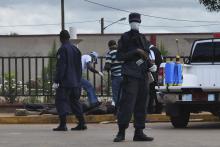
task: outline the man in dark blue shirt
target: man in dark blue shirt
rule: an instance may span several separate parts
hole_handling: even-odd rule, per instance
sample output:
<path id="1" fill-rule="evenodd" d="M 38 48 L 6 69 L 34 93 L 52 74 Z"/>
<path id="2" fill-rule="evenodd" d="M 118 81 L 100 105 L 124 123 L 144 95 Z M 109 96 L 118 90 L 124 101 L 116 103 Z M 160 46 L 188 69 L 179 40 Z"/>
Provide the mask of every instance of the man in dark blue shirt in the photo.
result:
<path id="1" fill-rule="evenodd" d="M 81 82 L 80 84 L 82 74 L 81 59 L 81 53 L 77 47 L 73 45 L 69 42 L 70 35 L 69 35 L 68 31 L 64 30 L 63 29 L 60 33 L 60 40 L 62 44 L 57 53 L 56 73 L 53 86 L 56 90 L 55 103 L 60 120 L 60 123 L 58 127 L 53 129 L 55 131 L 67 131 L 66 120 L 66 116 L 72 112 L 73 113 L 74 113 L 79 122 L 77 126 L 76 127 L 71 129 L 72 130 L 83 130 L 87 129 L 87 128 L 85 124 L 85 120 L 83 114 L 82 107 L 79 101 L 81 93 Z"/>

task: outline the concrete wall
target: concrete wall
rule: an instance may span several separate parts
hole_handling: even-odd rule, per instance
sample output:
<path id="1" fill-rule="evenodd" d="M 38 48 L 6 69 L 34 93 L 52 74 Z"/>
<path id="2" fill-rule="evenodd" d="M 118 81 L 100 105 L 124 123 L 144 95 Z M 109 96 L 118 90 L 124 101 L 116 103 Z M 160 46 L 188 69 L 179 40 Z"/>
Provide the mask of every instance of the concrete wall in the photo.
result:
<path id="1" fill-rule="evenodd" d="M 78 35 L 78 38 L 82 39 L 82 42 L 79 43 L 79 47 L 82 52 L 82 53 L 86 53 L 92 51 L 96 51 L 100 54 L 98 55 L 104 56 L 107 51 L 108 51 L 108 47 L 107 45 L 109 40 L 114 39 L 114 40 L 118 40 L 120 38 L 120 34 L 116 34 L 102 35 L 88 35 L 84 34 L 86 35 Z"/>
<path id="2" fill-rule="evenodd" d="M 38 56 L 47 55 L 49 50 L 52 46 L 54 41 L 56 42 L 58 48 L 60 44 L 58 35 L 24 35 L 20 36 L 0 36 L 0 56 Z M 193 41 L 197 39 L 206 38 L 210 38 L 212 37 L 212 33 L 196 33 L 192 34 L 188 33 L 180 34 L 155 34 L 157 39 L 157 43 L 158 47 L 159 47 L 161 43 L 162 43 L 167 51 L 168 49 L 169 55 L 176 55 L 177 51 L 176 39 L 180 40 L 179 41 L 179 47 L 181 55 L 189 55 L 189 52 Z M 97 34 L 79 34 L 77 38 L 82 39 L 78 46 L 82 52 L 82 53 L 86 53 L 91 51 L 93 50 L 97 51 L 100 55 L 104 55 L 107 51 L 108 47 L 107 46 L 108 41 L 112 39 L 118 40 L 120 38 L 120 34 L 107 34 L 103 35 Z M 146 34 L 146 38 L 150 40 L 150 34 Z"/>
<path id="3" fill-rule="evenodd" d="M 0 56 L 38 56 L 47 55 L 47 54 L 49 50 L 52 46 L 54 41 L 58 42 L 57 47 L 59 44 L 59 38 L 55 35 L 47 35 L 43 36 L 43 35 L 36 36 L 32 36 L 26 35 L 28 36 L 0 36 Z"/>

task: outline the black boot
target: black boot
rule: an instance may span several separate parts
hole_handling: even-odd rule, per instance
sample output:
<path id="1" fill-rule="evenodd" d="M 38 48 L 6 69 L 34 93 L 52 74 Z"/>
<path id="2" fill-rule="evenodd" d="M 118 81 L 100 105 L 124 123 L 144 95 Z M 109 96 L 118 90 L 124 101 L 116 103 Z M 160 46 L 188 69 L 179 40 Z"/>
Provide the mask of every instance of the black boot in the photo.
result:
<path id="1" fill-rule="evenodd" d="M 119 131 L 113 141 L 114 142 L 121 142 L 125 140 L 125 128 L 120 128 L 119 126 Z"/>
<path id="2" fill-rule="evenodd" d="M 155 138 L 149 137 L 143 133 L 143 129 L 135 129 L 135 133 L 133 139 L 133 141 L 153 141 L 154 139 Z"/>
<path id="3" fill-rule="evenodd" d="M 72 131 L 76 131 L 85 130 L 87 129 L 87 125 L 86 127 L 84 116 L 76 116 L 76 118 L 77 118 L 79 122 L 77 126 L 73 128 L 71 128 Z"/>
<path id="4" fill-rule="evenodd" d="M 73 131 L 75 131 L 86 130 L 87 128 L 87 126 L 85 124 L 77 123 L 79 124 L 75 127 L 70 129 Z"/>
<path id="5" fill-rule="evenodd" d="M 53 131 L 67 131 L 68 130 L 66 124 L 66 115 L 62 115 L 64 116 L 59 116 L 60 120 L 60 123 L 58 127 L 53 129 Z"/>

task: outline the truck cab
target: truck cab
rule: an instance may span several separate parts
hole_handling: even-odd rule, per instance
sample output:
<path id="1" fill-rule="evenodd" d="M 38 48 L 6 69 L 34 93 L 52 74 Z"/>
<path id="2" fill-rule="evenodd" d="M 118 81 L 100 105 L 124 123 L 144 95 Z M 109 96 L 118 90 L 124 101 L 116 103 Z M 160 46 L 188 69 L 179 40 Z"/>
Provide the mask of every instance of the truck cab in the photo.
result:
<path id="1" fill-rule="evenodd" d="M 163 95 L 162 99 L 165 104 L 166 113 L 170 118 L 171 122 L 174 127 L 179 128 L 186 127 L 189 121 L 190 113 L 197 113 L 205 111 L 210 112 L 216 116 L 220 116 L 220 100 L 219 96 L 220 90 L 220 79 L 219 75 L 220 71 L 220 39 L 216 38 L 207 39 L 197 40 L 193 43 L 190 54 L 188 58 L 182 65 L 182 81 L 181 85 L 171 85 L 166 83 L 164 74 L 166 74 L 164 69 L 167 63 L 163 63 L 159 72 L 159 80 L 161 85 L 155 88 Z"/>

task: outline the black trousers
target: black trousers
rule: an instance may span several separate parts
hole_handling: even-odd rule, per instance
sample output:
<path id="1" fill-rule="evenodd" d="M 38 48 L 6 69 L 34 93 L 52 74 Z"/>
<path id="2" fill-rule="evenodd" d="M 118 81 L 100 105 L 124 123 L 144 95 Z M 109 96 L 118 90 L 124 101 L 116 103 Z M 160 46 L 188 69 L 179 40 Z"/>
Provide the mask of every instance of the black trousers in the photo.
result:
<path id="1" fill-rule="evenodd" d="M 147 108 L 146 108 L 148 101 L 148 79 L 140 79 L 129 76 L 123 76 L 121 96 L 119 103 L 119 107 L 117 116 L 118 118 L 118 122 L 119 128 L 122 127 L 127 128 L 131 119 L 133 113 L 134 119 L 134 127 L 137 129 L 144 129 L 145 127 L 145 120 L 146 112 Z"/>
<path id="2" fill-rule="evenodd" d="M 150 83 L 149 99 L 148 110 L 149 113 L 153 113 L 154 111 L 154 101 L 155 103 L 156 107 L 159 103 L 157 99 L 156 89 L 155 88 L 156 84 L 153 82 L 154 83 Z"/>
<path id="3" fill-rule="evenodd" d="M 56 90 L 55 103 L 58 114 L 59 115 L 61 116 L 70 114 L 72 112 L 78 119 L 82 119 L 83 117 L 82 105 L 81 104 L 79 101 L 81 93 L 81 88 L 76 87 L 72 88 L 68 88 L 60 87 Z"/>

